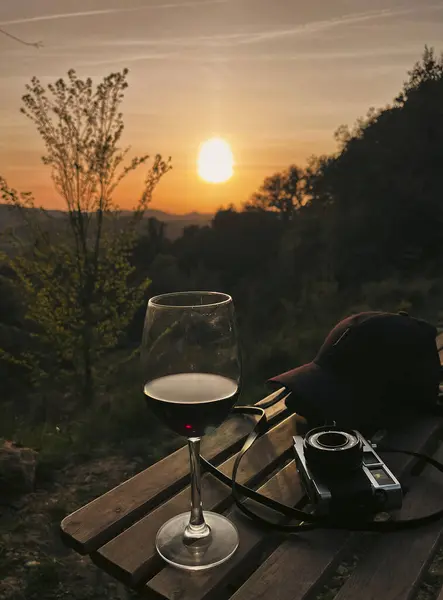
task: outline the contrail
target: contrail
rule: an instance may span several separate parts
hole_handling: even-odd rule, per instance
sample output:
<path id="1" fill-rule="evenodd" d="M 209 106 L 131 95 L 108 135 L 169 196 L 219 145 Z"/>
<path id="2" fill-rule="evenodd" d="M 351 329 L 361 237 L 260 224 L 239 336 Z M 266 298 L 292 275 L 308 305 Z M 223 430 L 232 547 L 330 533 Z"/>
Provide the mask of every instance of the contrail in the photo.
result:
<path id="1" fill-rule="evenodd" d="M 329 60 L 341 60 L 361 58 L 388 57 L 387 56 L 399 57 L 419 54 L 423 50 L 423 46 L 412 45 L 405 47 L 394 47 L 370 49 L 351 51 L 339 51 L 307 52 L 271 54 L 273 53 L 242 55 L 235 55 L 235 61 L 259 62 L 264 61 L 289 62 L 306 60 L 313 61 L 318 60 L 322 61 Z"/>
<path id="2" fill-rule="evenodd" d="M 320 33 L 340 26 L 351 25 L 379 19 L 401 16 L 417 12 L 417 8 L 403 8 L 399 9 L 385 9 L 370 11 L 362 13 L 353 13 L 326 20 L 310 22 L 286 29 L 265 31 L 247 35 L 233 41 L 233 45 L 252 44 L 280 38 L 312 33 Z M 433 9 L 437 8 L 442 10 L 443 6 L 433 6 L 425 8 Z"/>
<path id="3" fill-rule="evenodd" d="M 373 50 L 365 50 L 353 52 L 329 52 L 286 54 L 273 54 L 235 55 L 234 60 L 240 62 L 285 62 L 320 61 L 367 58 L 380 57 L 392 57 L 415 56 L 422 51 L 422 46 L 412 47 L 394 48 L 381 48 Z M 109 58 L 105 59 L 81 62 L 78 66 L 83 66 L 91 67 L 122 63 L 130 63 L 146 61 L 169 61 L 189 63 L 210 64 L 226 63 L 226 58 L 223 56 L 213 56 L 209 53 L 203 57 L 199 55 L 187 55 L 182 52 L 173 52 L 171 53 L 155 53 L 126 56 L 120 56 L 114 59 Z"/>
<path id="4" fill-rule="evenodd" d="M 112 14 L 125 13 L 149 10 L 162 10 L 174 8 L 203 7 L 218 4 L 225 4 L 231 0 L 217 0 L 195 1 L 190 1 L 180 3 L 176 2 L 166 4 L 148 5 L 129 8 L 103 9 L 69 13 L 60 13 L 19 19 L 0 22 L 0 25 L 10 25 L 46 21 L 86 17 Z"/>
<path id="5" fill-rule="evenodd" d="M 170 60 L 172 59 L 177 60 L 181 60 L 181 55 L 178 53 L 169 53 L 165 54 L 153 54 L 137 56 L 125 57 L 121 57 L 113 59 L 107 58 L 109 59 L 96 60 L 79 62 L 77 65 L 79 67 L 91 67 L 104 66 L 109 64 L 134 63 L 132 62 L 147 61 L 151 60 L 155 61 Z"/>
<path id="6" fill-rule="evenodd" d="M 325 32 L 338 27 L 351 25 L 415 13 L 418 8 L 405 8 L 396 9 L 386 9 L 370 11 L 359 13 L 353 13 L 330 19 L 299 24 L 288 28 L 276 30 L 276 29 L 247 33 L 230 33 L 191 37 L 178 37 L 158 39 L 125 40 L 99 41 L 92 44 L 79 42 L 79 46 L 120 47 L 186 47 L 190 48 L 197 47 L 209 47 L 218 48 L 257 44 L 282 38 L 300 36 L 308 34 Z M 443 10 L 443 5 L 432 5 L 427 7 L 420 8 L 420 10 Z"/>

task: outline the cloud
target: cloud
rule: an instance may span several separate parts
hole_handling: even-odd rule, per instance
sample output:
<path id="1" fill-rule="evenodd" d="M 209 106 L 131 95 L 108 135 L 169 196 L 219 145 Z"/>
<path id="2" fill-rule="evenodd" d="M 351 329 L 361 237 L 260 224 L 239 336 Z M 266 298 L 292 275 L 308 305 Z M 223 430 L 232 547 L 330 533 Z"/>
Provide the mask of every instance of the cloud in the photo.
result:
<path id="1" fill-rule="evenodd" d="M 0 26 L 9 25 L 22 24 L 36 22 L 87 17 L 112 14 L 133 12 L 151 10 L 162 10 L 174 8 L 192 8 L 203 7 L 218 4 L 225 4 L 231 0 L 189 0 L 191 1 L 166 3 L 154 5 L 148 5 L 129 8 L 102 9 L 69 13 L 59 13 L 18 19 L 5 21 L 0 22 Z"/>

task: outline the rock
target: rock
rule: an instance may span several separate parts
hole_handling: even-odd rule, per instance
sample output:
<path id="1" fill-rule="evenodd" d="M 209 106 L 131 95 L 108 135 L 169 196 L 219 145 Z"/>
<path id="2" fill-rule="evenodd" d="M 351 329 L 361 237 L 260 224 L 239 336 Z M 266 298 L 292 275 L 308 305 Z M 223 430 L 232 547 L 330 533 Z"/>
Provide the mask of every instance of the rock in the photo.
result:
<path id="1" fill-rule="evenodd" d="M 35 479 L 37 460 L 37 452 L 28 448 L 20 447 L 9 441 L 5 441 L 0 448 L 0 497 L 4 496 L 8 497 L 34 491 Z"/>

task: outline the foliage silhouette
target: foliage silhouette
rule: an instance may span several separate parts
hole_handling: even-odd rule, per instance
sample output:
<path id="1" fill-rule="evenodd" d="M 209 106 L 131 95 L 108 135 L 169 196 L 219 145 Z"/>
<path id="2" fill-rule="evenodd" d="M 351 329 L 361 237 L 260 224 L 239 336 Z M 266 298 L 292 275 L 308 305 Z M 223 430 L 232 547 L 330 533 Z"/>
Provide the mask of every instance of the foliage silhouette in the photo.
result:
<path id="1" fill-rule="evenodd" d="M 258 191 L 254 194 L 249 202 L 245 206 L 245 210 L 275 210 L 279 212 L 283 220 L 287 222 L 291 220 L 296 212 L 303 205 L 304 191 L 304 171 L 295 165 L 290 165 L 285 171 L 278 173 L 266 178 Z"/>
<path id="2" fill-rule="evenodd" d="M 58 383 L 76 390 L 87 404 L 91 402 L 95 392 L 95 366 L 103 353 L 116 345 L 145 297 L 149 280 L 137 278 L 130 260 L 137 237 L 137 228 L 159 180 L 171 167 L 157 154 L 147 173 L 139 199 L 130 218 L 123 220 L 112 196 L 120 183 L 130 172 L 149 162 L 149 155 L 132 159 L 127 165 L 124 161 L 129 148 L 121 149 L 120 143 L 124 125 L 120 107 L 127 84 L 127 70 L 107 76 L 95 88 L 91 79 L 81 80 L 72 69 L 65 80 L 61 79 L 46 88 L 34 77 L 24 97 L 22 112 L 33 121 L 46 147 L 43 163 L 50 167 L 55 188 L 65 204 L 67 217 L 55 221 L 46 210 L 35 211 L 33 197 L 27 193 L 19 194 L 0 176 L 0 193 L 4 201 L 21 214 L 28 227 L 31 244 L 4 258 L 20 284 L 26 307 L 26 317 L 39 344 L 38 348 L 31 346 L 19 358 L 39 379 L 49 377 L 51 387 Z M 14 362 L 18 359 L 4 352 L 3 356 Z"/>

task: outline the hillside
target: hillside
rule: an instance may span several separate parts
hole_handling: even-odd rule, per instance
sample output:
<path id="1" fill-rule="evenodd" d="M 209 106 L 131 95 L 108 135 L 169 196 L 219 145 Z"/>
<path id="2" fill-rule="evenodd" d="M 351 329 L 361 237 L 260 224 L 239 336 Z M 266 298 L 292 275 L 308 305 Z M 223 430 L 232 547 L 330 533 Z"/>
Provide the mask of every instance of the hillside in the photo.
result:
<path id="1" fill-rule="evenodd" d="M 155 218 L 166 224 L 166 234 L 172 241 L 181 235 L 185 227 L 192 225 L 204 226 L 208 224 L 214 215 L 195 212 L 182 215 L 178 215 L 155 209 L 150 209 L 145 212 L 144 219 Z M 0 204 L 0 234 L 9 228 L 14 229 L 16 234 L 20 236 L 20 231 L 24 226 L 23 222 L 18 213 L 5 204 Z M 66 213 L 60 210 L 47 210 L 48 214 L 55 219 L 64 217 Z M 129 216 L 132 211 L 122 211 L 122 216 Z"/>

